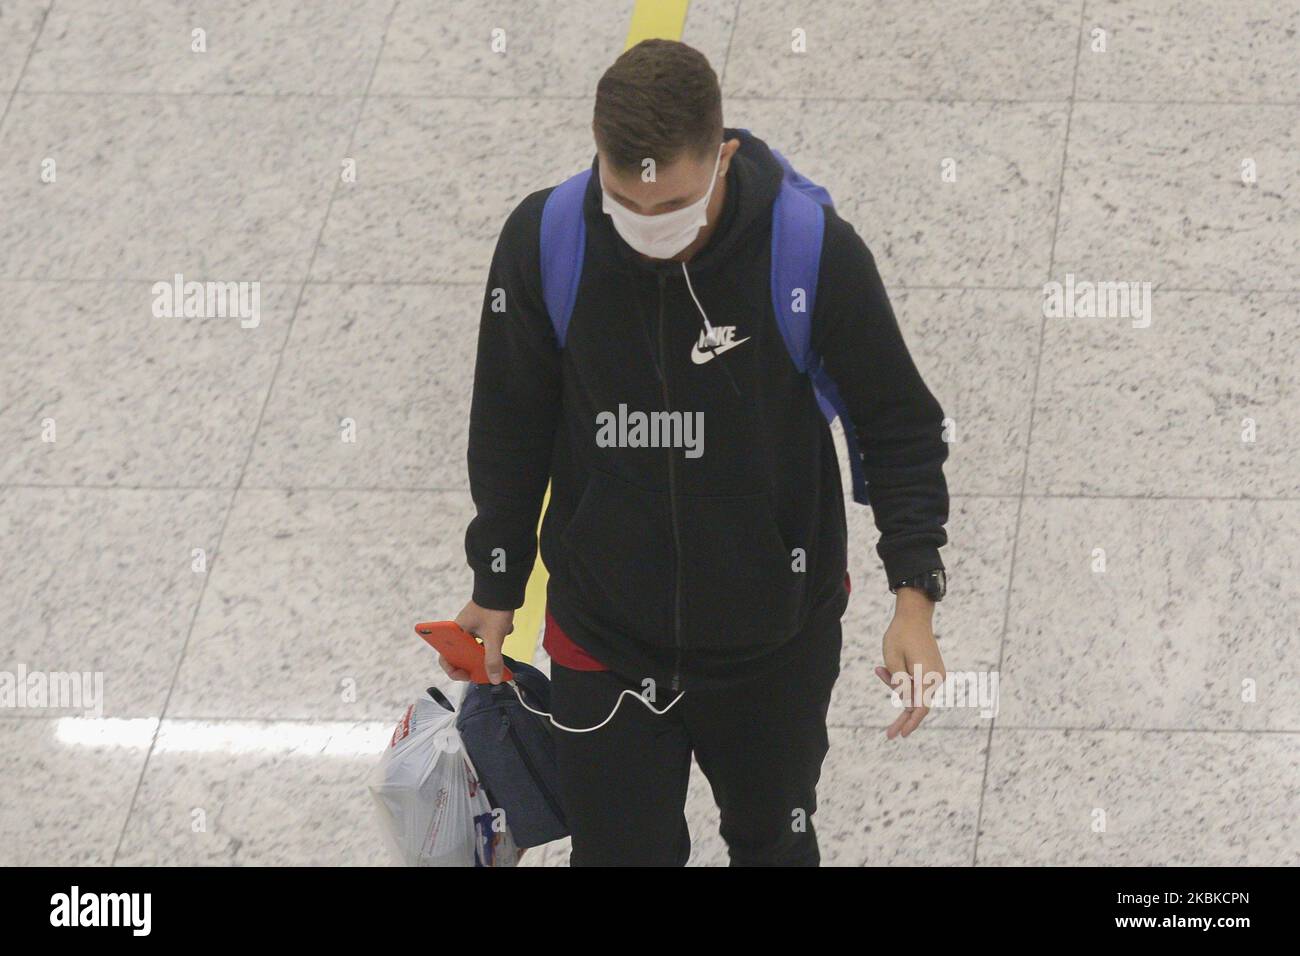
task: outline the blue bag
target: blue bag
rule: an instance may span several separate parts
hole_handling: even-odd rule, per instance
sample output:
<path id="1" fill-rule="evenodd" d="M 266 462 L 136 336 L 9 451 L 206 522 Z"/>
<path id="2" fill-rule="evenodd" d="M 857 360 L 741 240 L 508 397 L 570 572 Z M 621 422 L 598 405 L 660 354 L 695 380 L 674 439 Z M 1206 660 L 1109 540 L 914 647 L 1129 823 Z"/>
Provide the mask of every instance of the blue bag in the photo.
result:
<path id="1" fill-rule="evenodd" d="M 824 227 L 824 207 L 834 206 L 828 191 L 797 172 L 783 155 L 772 149 L 785 174 L 774 204 L 771 235 L 771 300 L 781 335 L 795 367 L 810 378 L 820 408 L 828 423 L 839 417 L 848 443 L 854 500 L 861 504 L 870 503 L 856 431 L 834 383 L 811 344 L 812 320 L 819 274 Z M 540 231 L 540 253 L 543 296 L 559 347 L 563 349 L 583 270 L 587 231 L 582 206 L 592 171 L 588 168 L 555 187 L 545 202 Z"/>
<path id="2" fill-rule="evenodd" d="M 506 824 L 516 845 L 521 848 L 538 846 L 569 835 L 559 798 L 558 775 L 550 722 L 524 708 L 509 684 L 468 684 L 461 702 L 456 724 L 466 750 L 493 807 L 504 810 Z M 536 710 L 550 712 L 549 681 L 537 668 L 504 657 L 523 698 Z"/>

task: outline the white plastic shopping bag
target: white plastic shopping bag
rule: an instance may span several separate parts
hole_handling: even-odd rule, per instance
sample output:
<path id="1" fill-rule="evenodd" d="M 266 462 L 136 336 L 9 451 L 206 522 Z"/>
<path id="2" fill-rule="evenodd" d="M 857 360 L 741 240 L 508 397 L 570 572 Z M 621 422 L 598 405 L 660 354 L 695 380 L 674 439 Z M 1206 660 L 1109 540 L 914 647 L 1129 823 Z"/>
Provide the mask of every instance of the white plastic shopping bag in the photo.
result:
<path id="1" fill-rule="evenodd" d="M 369 788 L 374 799 L 380 826 L 400 864 L 410 866 L 513 866 L 520 856 L 498 811 L 494 812 L 463 748 L 450 702 L 433 687 L 407 709 L 370 779 Z"/>

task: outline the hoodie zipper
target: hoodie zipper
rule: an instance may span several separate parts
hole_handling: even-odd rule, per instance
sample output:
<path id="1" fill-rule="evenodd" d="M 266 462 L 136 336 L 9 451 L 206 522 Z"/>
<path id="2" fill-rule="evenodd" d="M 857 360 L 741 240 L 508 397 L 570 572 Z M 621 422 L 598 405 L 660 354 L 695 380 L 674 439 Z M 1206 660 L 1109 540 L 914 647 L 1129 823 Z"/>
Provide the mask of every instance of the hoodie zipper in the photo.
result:
<path id="1" fill-rule="evenodd" d="M 676 468 L 675 457 L 672 448 L 667 448 L 668 463 L 669 497 L 674 556 L 674 587 L 673 616 L 675 663 L 670 688 L 670 693 L 677 693 L 680 688 L 681 666 L 682 661 L 681 618 L 682 569 L 679 522 L 677 507 Z M 664 410 L 671 414 L 672 410 L 668 378 L 668 357 L 665 332 L 665 291 L 666 277 L 662 272 L 657 275 L 658 287 L 658 330 L 660 377 Z"/>

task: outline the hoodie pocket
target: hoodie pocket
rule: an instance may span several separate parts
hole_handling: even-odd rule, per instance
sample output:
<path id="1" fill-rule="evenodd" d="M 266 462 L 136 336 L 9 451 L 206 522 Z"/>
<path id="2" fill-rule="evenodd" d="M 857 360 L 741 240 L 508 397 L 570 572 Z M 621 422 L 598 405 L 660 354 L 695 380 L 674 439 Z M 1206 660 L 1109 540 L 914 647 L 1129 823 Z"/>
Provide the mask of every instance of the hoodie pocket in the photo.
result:
<path id="1" fill-rule="evenodd" d="M 683 644 L 688 648 L 725 650 L 781 644 L 797 630 L 807 576 L 779 530 L 769 494 L 730 497 L 681 497 L 678 502 L 682 562 Z"/>
<path id="2" fill-rule="evenodd" d="M 611 628 L 655 645 L 673 646 L 672 607 L 674 583 L 673 544 L 668 496 L 664 493 L 647 492 L 603 472 L 593 472 L 572 518 L 559 537 L 567 555 L 568 575 L 583 609 Z"/>

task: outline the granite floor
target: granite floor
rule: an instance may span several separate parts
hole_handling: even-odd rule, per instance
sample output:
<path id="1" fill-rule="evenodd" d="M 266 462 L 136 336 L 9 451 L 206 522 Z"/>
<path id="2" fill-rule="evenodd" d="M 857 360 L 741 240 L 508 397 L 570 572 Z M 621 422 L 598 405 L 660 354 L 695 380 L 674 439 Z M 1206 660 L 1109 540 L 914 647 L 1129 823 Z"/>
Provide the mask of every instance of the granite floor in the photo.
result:
<path id="1" fill-rule="evenodd" d="M 632 0 L 356 0 L 352 3 L 0 0 L 0 671 L 99 674 L 103 693 L 94 712 L 33 705 L 0 709 L 0 864 L 385 864 L 364 781 L 406 703 L 435 673 L 410 624 L 454 615 L 470 591 L 460 543 L 471 508 L 463 462 L 479 296 L 497 231 L 516 201 L 590 160 L 590 96 L 626 36 Z M 828 864 L 1300 864 L 1300 453 L 1294 436 L 1300 357 L 1300 0 L 872 0 L 694 0 L 682 39 L 707 53 L 722 78 L 728 125 L 749 127 L 827 187 L 873 251 L 918 364 L 952 420 L 950 595 L 936 617 L 949 672 L 997 680 L 998 708 L 945 707 L 907 742 L 883 738 L 894 712 L 872 672 L 888 612 L 869 513 L 850 510 L 855 587 L 817 822 Z M 256 320 L 159 318 L 154 283 L 185 279 L 260 283 Z M 1045 317 L 1045 283 L 1148 282 L 1149 313 Z M 697 773 L 689 796 L 696 865 L 726 862 L 707 785 Z M 564 865 L 567 848 L 557 843 L 526 856 L 526 864 Z M 490 52 L 491 30 L 505 30 L 506 55 Z M 794 30 L 806 31 L 807 53 L 790 52 Z"/>

